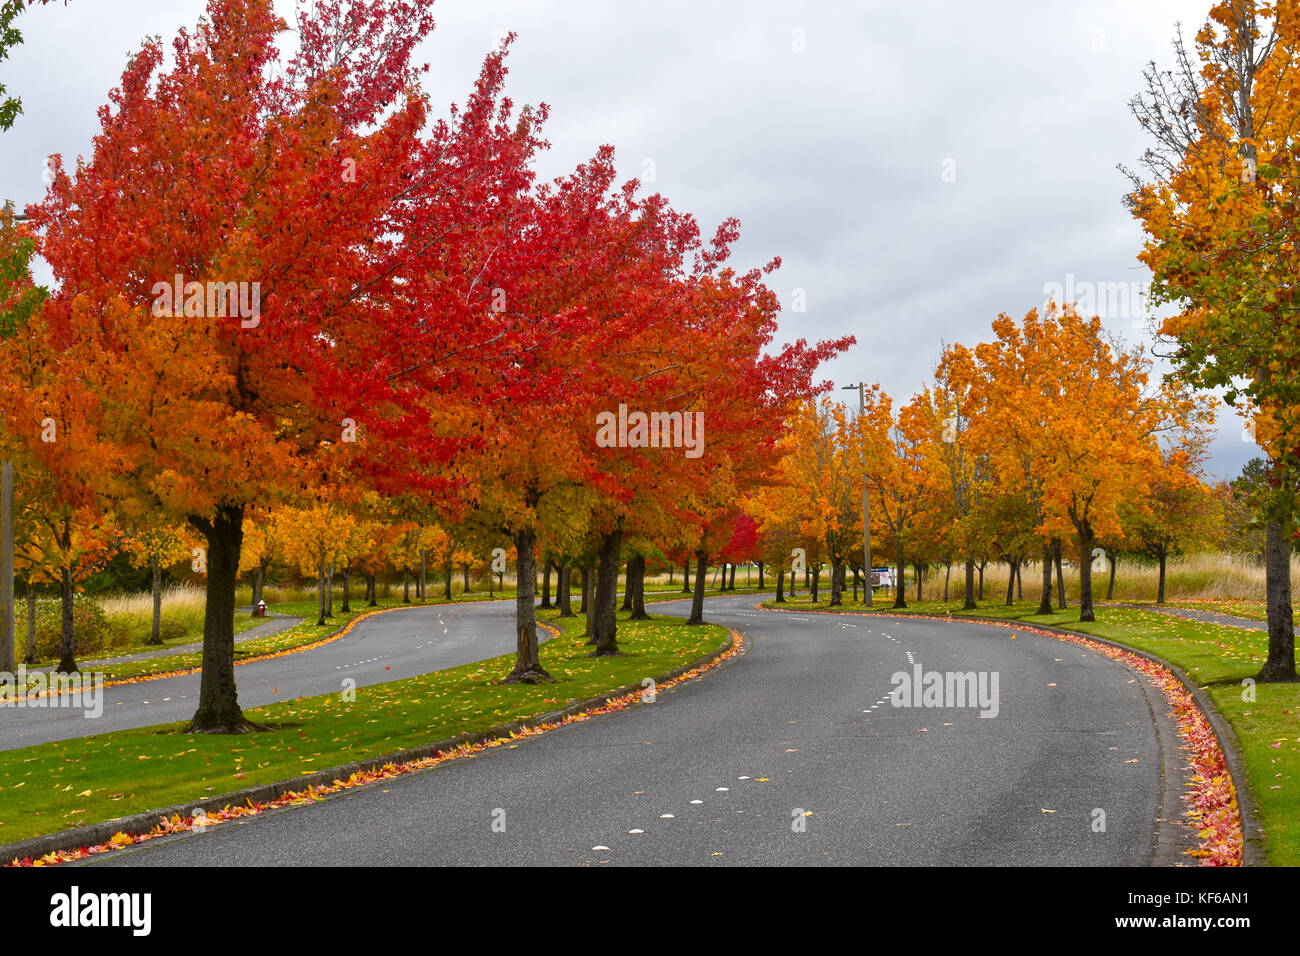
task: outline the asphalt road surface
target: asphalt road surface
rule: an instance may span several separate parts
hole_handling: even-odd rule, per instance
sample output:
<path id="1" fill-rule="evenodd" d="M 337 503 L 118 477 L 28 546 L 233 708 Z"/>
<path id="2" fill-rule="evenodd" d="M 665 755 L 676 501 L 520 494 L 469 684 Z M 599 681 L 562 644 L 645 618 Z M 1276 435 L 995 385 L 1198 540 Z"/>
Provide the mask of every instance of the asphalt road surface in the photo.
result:
<path id="1" fill-rule="evenodd" d="M 377 865 L 944 864 L 1145 865 L 1151 862 L 1162 792 L 1161 754 L 1148 701 L 1133 673 L 1105 656 L 1066 642 L 971 623 L 758 611 L 754 595 L 710 599 L 705 617 L 748 634 L 748 653 L 649 702 L 433 769 L 205 831 L 154 841 L 95 859 L 97 865 Z M 969 671 L 999 674 L 997 715 L 984 718 L 973 706 L 894 707 L 891 676 L 919 664 L 925 672 Z M 687 614 L 683 602 L 652 607 L 655 613 Z M 405 620 L 399 613 L 381 620 L 396 628 Z M 1105 832 L 1097 831 L 1098 809 L 1105 812 Z"/>
<path id="2" fill-rule="evenodd" d="M 506 601 L 411 607 L 363 620 L 346 636 L 319 648 L 235 667 L 240 706 L 252 708 L 288 699 L 339 692 L 346 677 L 354 680 L 359 688 L 513 653 L 516 641 L 513 625 L 514 602 Z M 103 688 L 103 715 L 88 720 L 83 709 L 68 707 L 0 707 L 0 750 L 190 719 L 196 710 L 201 677 L 192 675 Z M 541 630 L 538 637 L 545 640 L 550 634 Z"/>

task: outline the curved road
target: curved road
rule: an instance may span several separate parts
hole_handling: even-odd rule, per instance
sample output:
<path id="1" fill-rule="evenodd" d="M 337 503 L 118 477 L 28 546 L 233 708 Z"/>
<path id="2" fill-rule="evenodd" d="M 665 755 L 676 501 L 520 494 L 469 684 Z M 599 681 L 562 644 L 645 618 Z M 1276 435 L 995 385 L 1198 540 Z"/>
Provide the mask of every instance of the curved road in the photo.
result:
<path id="1" fill-rule="evenodd" d="M 396 680 L 514 652 L 513 601 L 415 606 L 363 620 L 344 637 L 313 650 L 238 666 L 235 671 L 240 705 L 248 709 L 301 696 L 311 696 L 341 691 L 343 679 L 352 678 L 358 687 Z M 196 710 L 201 678 L 196 674 L 103 688 L 103 715 L 88 720 L 84 710 L 70 707 L 0 707 L 0 750 L 14 749 L 51 741 L 96 735 L 113 731 L 188 720 Z M 539 639 L 546 640 L 549 632 L 539 631 Z"/>
<path id="2" fill-rule="evenodd" d="M 658 695 L 657 700 L 416 774 L 202 832 L 157 840 L 94 860 L 106 865 L 376 865 L 945 864 L 1147 865 L 1151 861 L 1163 789 L 1161 750 L 1143 686 L 1123 665 L 1071 643 L 971 623 L 757 611 L 753 595 L 710 599 L 706 616 L 750 635 L 750 651 L 707 676 Z M 983 719 L 973 707 L 897 708 L 890 703 L 891 674 L 911 671 L 914 662 L 927 671 L 998 672 L 998 715 Z M 658 604 L 656 612 L 686 615 L 688 604 Z M 1094 830 L 1098 809 L 1105 811 L 1105 832 Z"/>

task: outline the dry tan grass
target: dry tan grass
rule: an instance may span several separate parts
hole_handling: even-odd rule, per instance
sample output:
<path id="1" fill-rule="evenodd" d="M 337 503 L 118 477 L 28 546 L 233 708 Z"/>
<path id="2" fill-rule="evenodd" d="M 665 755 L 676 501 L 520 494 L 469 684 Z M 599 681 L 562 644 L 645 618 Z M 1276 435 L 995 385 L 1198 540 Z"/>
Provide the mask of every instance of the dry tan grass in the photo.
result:
<path id="1" fill-rule="evenodd" d="M 152 619 L 152 595 L 148 592 L 107 596 L 98 601 L 106 616 L 113 618 L 137 618 L 148 621 Z M 162 595 L 162 614 L 166 616 L 196 614 L 202 617 L 205 607 L 205 593 L 201 588 L 185 585 L 164 588 Z"/>
<path id="2" fill-rule="evenodd" d="M 1205 553 L 1171 559 L 1167 569 L 1166 594 L 1167 600 L 1264 600 L 1265 573 L 1263 565 L 1236 555 Z M 1114 601 L 1155 601 L 1158 583 L 1158 567 L 1153 564 L 1122 556 L 1116 574 Z M 201 624 L 205 602 L 203 589 L 183 585 L 163 590 L 163 617 Z M 146 627 L 152 616 L 151 596 L 146 593 L 103 597 L 99 602 L 107 618 L 120 620 L 131 619 Z M 1004 563 L 986 565 L 984 601 L 1005 598 L 1008 568 Z M 315 601 L 315 588 L 267 587 L 264 594 L 268 603 Z M 1036 599 L 1041 589 L 1041 567 L 1035 563 L 1021 570 L 1025 599 Z M 943 599 L 944 567 L 931 568 L 922 586 L 926 600 Z M 1079 568 L 1065 565 L 1066 599 L 1079 600 Z M 961 565 L 953 565 L 948 599 L 961 596 L 964 572 Z M 1108 568 L 1094 574 L 1094 599 L 1106 600 Z M 1300 596 L 1300 557 L 1292 557 L 1293 592 Z M 400 583 L 381 584 L 381 594 L 401 595 Z M 245 585 L 240 587 L 237 600 L 246 606 L 251 600 L 251 590 Z M 430 595 L 441 596 L 442 580 L 429 577 Z M 647 582 L 667 586 L 668 574 L 647 575 Z M 364 592 L 364 583 L 359 578 L 352 580 L 354 599 Z M 474 590 L 487 594 L 487 582 L 475 582 Z M 737 586 L 744 586 L 745 574 L 743 567 L 737 574 Z M 769 569 L 765 583 L 774 588 L 775 580 Z M 454 593 L 460 593 L 460 574 L 454 578 Z M 680 570 L 673 575 L 674 585 L 681 586 Z M 506 575 L 506 587 L 513 588 L 514 576 Z M 712 586 L 716 570 L 710 568 L 708 582 Z M 915 581 L 910 582 L 909 599 L 915 594 Z M 829 586 L 828 575 L 823 571 L 822 586 Z M 575 575 L 573 589 L 576 596 L 580 585 Z M 756 571 L 751 571 L 752 583 L 757 584 Z"/>
<path id="3" fill-rule="evenodd" d="M 1263 564 L 1236 555 L 1205 553 L 1169 559 L 1166 575 L 1166 600 L 1212 600 L 1233 599 L 1262 601 L 1264 597 L 1265 571 Z M 1154 601 L 1157 597 L 1159 572 L 1156 563 L 1139 563 L 1137 559 L 1122 556 L 1117 567 L 1113 600 L 1120 602 L 1135 601 Z M 985 567 L 985 600 L 1005 598 L 1009 568 L 998 562 Z M 1041 593 L 1041 564 L 1035 564 L 1021 569 L 1021 581 L 1026 599 L 1035 598 Z M 943 598 L 944 568 L 931 569 L 922 587 L 926 599 L 937 600 Z M 1079 569 L 1066 564 L 1064 572 L 1067 599 L 1077 602 L 1079 594 Z M 1109 566 L 1093 573 L 1094 600 L 1104 600 L 1107 594 Z M 964 571 L 962 565 L 953 565 L 949 594 L 950 599 L 962 592 Z M 1293 593 L 1300 594 L 1300 557 L 1293 556 L 1291 567 Z"/>

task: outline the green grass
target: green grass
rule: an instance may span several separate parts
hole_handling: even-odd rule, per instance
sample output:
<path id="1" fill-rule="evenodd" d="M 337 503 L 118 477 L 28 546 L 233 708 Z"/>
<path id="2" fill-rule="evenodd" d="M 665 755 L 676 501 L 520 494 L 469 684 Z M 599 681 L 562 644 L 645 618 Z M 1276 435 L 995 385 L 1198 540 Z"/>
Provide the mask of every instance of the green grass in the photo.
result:
<path id="1" fill-rule="evenodd" d="M 1266 659 L 1268 642 L 1266 632 L 1201 623 L 1145 610 L 1104 607 L 1095 608 L 1096 622 L 1080 623 L 1078 605 L 1047 615 L 1037 615 L 1038 601 L 1020 601 L 1009 607 L 991 600 L 972 612 L 963 612 L 961 601 L 910 602 L 906 610 L 896 611 L 890 607 L 892 600 L 877 596 L 874 609 L 846 600 L 843 610 L 887 614 L 971 615 L 1045 624 L 1104 638 L 1150 653 L 1181 668 L 1207 692 L 1219 712 L 1233 726 L 1242 750 L 1251 791 L 1266 835 L 1266 854 L 1273 865 L 1300 866 L 1300 684 L 1258 684 L 1255 702 L 1244 702 L 1242 680 L 1254 677 Z M 827 609 L 828 597 L 813 605 L 803 595 L 780 606 L 769 600 L 764 606 L 798 610 Z M 1224 613 L 1238 613 L 1218 603 L 1189 605 Z"/>
<path id="2" fill-rule="evenodd" d="M 618 641 L 626 656 L 590 658 L 582 637 L 582 618 L 556 619 L 554 611 L 541 614 L 563 633 L 540 646 L 540 662 L 558 681 L 538 686 L 498 684 L 513 666 L 513 655 L 395 682 L 357 689 L 354 703 L 337 694 L 294 700 L 245 711 L 251 719 L 277 729 L 238 737 L 183 734 L 178 724 L 120 732 L 0 752 L 0 842 L 7 842 L 266 783 L 293 779 L 303 774 L 538 715 L 648 677 L 656 677 L 695 660 L 726 643 L 728 631 L 716 625 L 690 627 L 669 618 L 618 622 Z"/>

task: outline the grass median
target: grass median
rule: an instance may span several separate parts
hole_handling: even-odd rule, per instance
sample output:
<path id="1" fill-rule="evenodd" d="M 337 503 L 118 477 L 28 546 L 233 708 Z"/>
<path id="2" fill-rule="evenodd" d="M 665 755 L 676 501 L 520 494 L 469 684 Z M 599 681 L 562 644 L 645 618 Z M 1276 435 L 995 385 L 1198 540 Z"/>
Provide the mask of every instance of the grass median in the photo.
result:
<path id="1" fill-rule="evenodd" d="M 541 646 L 540 659 L 557 683 L 532 686 L 499 684 L 514 666 L 511 655 L 391 683 L 356 688 L 354 701 L 344 692 L 283 702 L 246 711 L 251 719 L 274 729 L 237 737 L 183 734 L 178 724 L 118 732 L 0 752 L 0 842 L 5 843 L 261 784 L 294 779 L 304 774 L 539 715 L 649 677 L 657 677 L 710 653 L 728 640 L 727 629 L 714 625 L 691 627 L 671 618 L 619 622 L 618 640 L 624 656 L 592 658 L 582 636 L 583 618 L 560 619 L 550 610 L 538 616 L 562 631 Z"/>
<path id="2" fill-rule="evenodd" d="M 1222 716 L 1231 724 L 1241 746 L 1250 788 L 1266 838 L 1266 855 L 1273 865 L 1300 866 L 1300 683 L 1242 685 L 1259 671 L 1267 657 L 1267 632 L 1187 620 L 1147 610 L 1110 607 L 1095 608 L 1096 622 L 1080 623 L 1078 606 L 1039 616 L 1037 601 L 1007 605 L 992 601 L 972 611 L 963 611 L 961 601 L 912 602 L 902 611 L 889 606 L 893 599 L 876 596 L 874 608 L 846 600 L 842 608 L 828 609 L 828 599 L 812 604 L 804 595 L 780 605 L 768 600 L 763 606 L 793 610 L 837 610 L 873 613 L 995 617 L 1057 627 L 1114 641 L 1156 656 L 1182 669 L 1205 690 Z M 1223 605 L 1195 604 L 1197 608 L 1231 614 Z"/>

